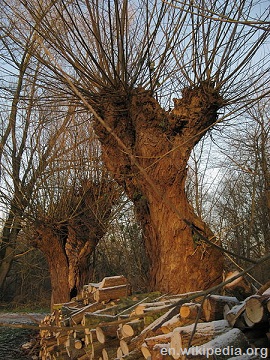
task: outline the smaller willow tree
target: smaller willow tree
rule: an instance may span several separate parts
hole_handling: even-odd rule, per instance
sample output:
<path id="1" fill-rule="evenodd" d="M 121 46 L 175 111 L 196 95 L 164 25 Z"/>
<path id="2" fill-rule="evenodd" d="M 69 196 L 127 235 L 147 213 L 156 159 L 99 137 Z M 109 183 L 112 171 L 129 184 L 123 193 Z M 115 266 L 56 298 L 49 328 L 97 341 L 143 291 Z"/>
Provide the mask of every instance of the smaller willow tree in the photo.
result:
<path id="1" fill-rule="evenodd" d="M 2 91 L 0 101 L 1 114 L 0 123 L 0 195 L 1 205 L 0 212 L 2 227 L 0 242 L 0 288 L 3 292 L 5 280 L 8 275 L 18 250 L 19 235 L 22 230 L 32 239 L 32 243 L 42 251 L 48 260 L 54 302 L 68 301 L 73 293 L 80 289 L 89 276 L 90 258 L 95 247 L 106 231 L 114 206 L 119 195 L 119 186 L 111 180 L 100 158 L 100 146 L 95 136 L 88 116 L 79 111 L 72 96 L 63 98 L 61 94 L 60 85 L 50 75 L 46 67 L 32 55 L 31 49 L 38 49 L 36 33 L 25 24 L 15 33 L 12 20 L 2 23 L 4 34 L 1 38 L 1 56 L 0 67 L 2 71 Z M 21 46 L 12 38 L 16 35 L 25 41 Z"/>
<path id="2" fill-rule="evenodd" d="M 36 184 L 32 201 L 28 202 L 27 215 L 29 225 L 29 229 L 32 233 L 32 244 L 42 251 L 46 258 L 49 266 L 52 290 L 52 303 L 67 302 L 80 291 L 85 283 L 90 282 L 93 269 L 93 263 L 92 258 L 94 250 L 107 231 L 109 224 L 118 205 L 118 211 L 121 205 L 119 201 L 121 191 L 118 186 L 109 176 L 100 158 L 100 147 L 93 133 L 89 122 L 80 123 L 80 119 L 76 119 L 62 134 L 58 142 L 59 149 L 62 148 L 61 156 L 52 163 L 49 169 L 42 174 Z M 73 112 L 74 119 L 79 117 Z"/>
<path id="3" fill-rule="evenodd" d="M 52 290 L 52 303 L 67 302 L 81 290 L 84 284 L 90 281 L 93 274 L 93 264 L 92 257 L 98 243 L 103 237 L 107 231 L 109 221 L 111 220 L 112 210 L 116 200 L 116 191 L 112 188 L 115 187 L 107 177 L 103 176 L 98 183 L 88 179 L 82 182 L 78 187 L 74 186 L 62 190 L 61 198 L 55 204 L 52 198 L 50 199 L 51 203 L 43 215 L 39 214 L 36 221 L 34 221 L 30 228 L 33 233 L 32 244 L 42 251 L 47 260 L 49 268 Z"/>
<path id="4" fill-rule="evenodd" d="M 263 13 L 252 0 L 244 0 L 239 3 L 231 1 L 177 1 L 173 2 L 140 0 L 103 1 L 87 0 L 44 2 L 30 0 L 21 2 L 21 6 L 39 35 L 39 43 L 44 49 L 43 61 L 68 86 L 84 107 L 94 115 L 96 132 L 102 144 L 104 162 L 118 183 L 123 185 L 128 195 L 134 202 L 137 215 L 142 223 L 146 246 L 151 262 L 151 284 L 153 288 L 168 292 L 179 292 L 209 287 L 221 280 L 223 264 L 221 252 L 199 241 L 193 232 L 194 228 L 215 242 L 215 237 L 203 221 L 196 216 L 187 199 L 185 188 L 187 162 L 193 148 L 211 127 L 241 110 L 243 103 L 256 101 L 255 91 L 270 78 L 266 62 L 267 54 L 262 50 L 269 34 L 268 12 Z M 7 15 L 22 17 L 14 7 L 10 6 Z M 220 108 L 226 115 L 220 116 Z M 58 55 L 60 62 L 55 61 Z"/>

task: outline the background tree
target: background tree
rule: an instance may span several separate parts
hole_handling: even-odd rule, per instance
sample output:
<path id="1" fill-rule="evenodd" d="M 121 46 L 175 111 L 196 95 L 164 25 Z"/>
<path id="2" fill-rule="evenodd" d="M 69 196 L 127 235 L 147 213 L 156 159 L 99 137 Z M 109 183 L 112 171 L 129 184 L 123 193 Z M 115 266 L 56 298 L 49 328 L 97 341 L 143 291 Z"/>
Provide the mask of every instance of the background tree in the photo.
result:
<path id="1" fill-rule="evenodd" d="M 96 246 L 106 233 L 110 222 L 113 218 L 115 212 L 120 210 L 122 203 L 117 202 L 122 192 L 117 185 L 109 176 L 100 159 L 100 149 L 91 129 L 91 124 L 88 120 L 82 125 L 73 125 L 62 134 L 63 138 L 59 146 L 66 152 L 51 165 L 49 172 L 45 172 L 37 183 L 33 197 L 34 201 L 30 203 L 30 227 L 34 232 L 34 243 L 45 255 L 48 261 L 51 276 L 52 292 L 52 301 L 56 303 L 68 301 L 80 291 L 83 285 L 92 279 L 93 271 L 91 257 Z"/>
<path id="2" fill-rule="evenodd" d="M 41 71 L 41 64 L 34 61 L 29 51 L 31 47 L 35 45 L 35 41 L 33 37 L 33 33 L 29 31 L 24 47 L 21 49 L 14 43 L 10 37 L 6 36 L 1 37 L 2 43 L 2 60 L 6 64 L 2 66 L 3 76 L 2 81 L 1 114 L 1 141 L 0 150 L 1 182 L 1 197 L 3 221 L 2 234 L 0 246 L 0 288 L 2 288 L 5 279 L 10 269 L 15 253 L 17 237 L 22 227 L 23 219 L 23 215 L 31 196 L 36 179 L 44 169 L 50 156 L 50 148 L 42 155 L 42 160 L 38 163 L 34 157 L 35 145 L 29 137 L 30 131 L 38 133 L 41 128 L 46 125 L 46 120 L 42 119 L 38 124 L 34 121 L 30 126 L 30 119 L 32 115 L 36 110 L 36 103 L 38 87 L 37 82 L 37 74 Z M 7 33 L 13 28 L 12 25 L 7 26 Z"/>
<path id="3" fill-rule="evenodd" d="M 2 61 L 3 77 L 2 81 L 3 93 L 1 101 L 1 139 L 0 156 L 1 184 L 0 193 L 2 205 L 1 214 L 3 225 L 0 246 L 0 287 L 3 292 L 3 285 L 13 261 L 17 256 L 17 242 L 20 231 L 24 228 L 24 234 L 35 229 L 39 239 L 34 239 L 36 245 L 45 254 L 49 264 L 54 300 L 56 302 L 69 300 L 72 292 L 80 288 L 86 279 L 89 269 L 89 257 L 94 248 L 105 232 L 112 208 L 119 194 L 118 187 L 109 177 L 100 159 L 100 149 L 91 129 L 91 123 L 76 109 L 76 105 L 69 96 L 64 99 L 59 96 L 58 84 L 45 67 L 31 55 L 31 47 L 37 47 L 35 31 L 31 31 L 26 23 L 22 24 L 18 37 L 26 36 L 27 40 L 22 47 L 14 42 L 13 24 L 13 20 L 3 24 L 2 51 Z"/>
<path id="4" fill-rule="evenodd" d="M 269 33 L 268 13 L 253 6 L 253 2 L 246 0 L 239 4 L 228 1 L 191 2 L 130 1 L 124 0 L 119 2 L 86 0 L 67 3 L 63 1 L 43 5 L 34 0 L 21 3 L 30 18 L 29 22 L 39 33 L 38 41 L 44 52 L 42 60 L 61 80 L 95 118 L 95 130 L 102 144 L 104 161 L 118 183 L 123 185 L 128 195 L 134 202 L 137 215 L 142 224 L 146 246 L 151 262 L 151 286 L 167 292 L 179 292 L 208 287 L 220 280 L 223 266 L 221 255 L 216 249 L 197 243 L 191 228 L 199 229 L 204 236 L 212 238 L 212 232 L 194 212 L 187 199 L 185 191 L 186 170 L 188 159 L 193 148 L 213 125 L 240 112 L 246 102 L 251 103 L 257 99 L 257 92 L 269 78 L 267 59 L 268 54 L 261 51 Z M 21 13 L 10 6 L 5 14 L 21 18 Z M 223 117 L 218 111 L 222 108 L 227 111 Z M 172 103 L 172 97 L 180 97 L 180 90 L 183 96 Z"/>
<path id="5" fill-rule="evenodd" d="M 215 220 L 218 231 L 223 243 L 237 254 L 246 256 L 248 258 L 256 258 L 265 255 L 269 250 L 269 223 L 270 219 L 269 206 L 269 174 L 270 136 L 268 97 L 247 110 L 243 117 L 242 124 L 236 124 L 227 133 L 223 134 L 223 143 L 219 145 L 222 149 L 224 160 L 221 164 L 222 181 L 217 192 L 217 199 L 214 209 L 216 216 Z M 264 268 L 254 273 L 258 281 L 263 283 L 268 280 L 267 263 Z M 245 266 L 245 262 L 237 259 L 237 263 L 241 266 Z"/>
<path id="6" fill-rule="evenodd" d="M 141 227 L 136 220 L 132 203 L 129 200 L 125 205 L 118 213 L 110 223 L 108 230 L 105 236 L 95 249 L 94 268 L 94 278 L 96 281 L 100 281 L 106 276 L 112 276 L 122 274 L 128 279 L 134 292 L 146 292 L 149 288 L 149 280 L 148 276 L 149 272 L 149 264 L 145 249 L 144 241 Z"/>

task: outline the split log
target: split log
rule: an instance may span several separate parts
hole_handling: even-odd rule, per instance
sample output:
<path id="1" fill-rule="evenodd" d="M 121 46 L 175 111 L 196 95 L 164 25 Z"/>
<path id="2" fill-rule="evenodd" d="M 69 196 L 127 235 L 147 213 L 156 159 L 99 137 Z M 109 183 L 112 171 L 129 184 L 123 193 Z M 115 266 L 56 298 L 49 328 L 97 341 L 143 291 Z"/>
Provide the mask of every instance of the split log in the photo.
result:
<path id="1" fill-rule="evenodd" d="M 101 282 L 97 283 L 89 283 L 88 286 L 88 291 L 89 293 L 93 293 L 100 287 L 101 283 Z"/>
<path id="2" fill-rule="evenodd" d="M 119 286 L 123 285 L 127 285 L 128 283 L 127 279 L 122 275 L 119 276 L 105 277 L 101 282 L 99 285 L 99 289 L 104 288 Z"/>
<path id="3" fill-rule="evenodd" d="M 233 297 L 214 295 L 209 295 L 204 301 L 202 306 L 203 310 L 203 315 L 207 322 L 208 321 L 219 320 L 224 319 L 224 309 L 225 305 L 229 306 L 232 308 L 234 305 L 239 304 L 239 300 L 237 298 Z"/>
<path id="4" fill-rule="evenodd" d="M 130 291 L 130 290 L 129 286 L 125 285 L 121 285 L 117 286 L 104 288 L 98 288 L 94 294 L 94 297 L 95 301 L 100 302 L 104 301 L 105 302 L 115 299 L 116 299 L 128 296 Z"/>

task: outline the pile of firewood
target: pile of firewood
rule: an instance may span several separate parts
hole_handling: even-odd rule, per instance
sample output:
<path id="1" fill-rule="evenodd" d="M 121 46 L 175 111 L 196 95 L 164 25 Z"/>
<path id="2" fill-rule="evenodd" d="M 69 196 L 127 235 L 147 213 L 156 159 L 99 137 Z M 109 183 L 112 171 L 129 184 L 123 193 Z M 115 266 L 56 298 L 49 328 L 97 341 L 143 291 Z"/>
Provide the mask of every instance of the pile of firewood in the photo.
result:
<path id="1" fill-rule="evenodd" d="M 240 302 L 235 296 L 206 295 L 201 292 L 197 292 L 175 295 L 162 295 L 157 293 L 130 295 L 130 288 L 126 279 L 122 276 L 105 278 L 101 283 L 86 285 L 81 293 L 69 303 L 55 305 L 53 313 L 45 317 L 40 326 L 41 343 L 40 358 L 44 360 L 53 359 L 57 360 L 74 359 L 82 360 L 93 359 L 101 360 L 126 359 L 130 360 L 151 359 L 155 360 L 164 359 L 259 359 L 264 358 L 269 345 L 268 337 L 269 333 L 270 294 L 269 290 L 259 295 L 253 295 Z M 189 349 L 188 355 L 183 354 Z"/>

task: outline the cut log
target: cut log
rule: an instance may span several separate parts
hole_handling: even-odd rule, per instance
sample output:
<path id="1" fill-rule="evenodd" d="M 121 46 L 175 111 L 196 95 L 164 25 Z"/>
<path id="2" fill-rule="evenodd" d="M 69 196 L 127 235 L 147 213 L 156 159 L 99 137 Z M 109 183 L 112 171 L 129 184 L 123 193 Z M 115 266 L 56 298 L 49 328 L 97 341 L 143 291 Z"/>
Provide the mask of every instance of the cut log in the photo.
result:
<path id="1" fill-rule="evenodd" d="M 123 353 L 120 346 L 117 348 L 117 354 L 116 352 L 117 359 L 122 359 L 123 355 Z"/>
<path id="2" fill-rule="evenodd" d="M 269 313 L 270 313 L 270 297 L 267 301 L 266 306 Z"/>
<path id="3" fill-rule="evenodd" d="M 241 315 L 245 310 L 246 305 L 245 303 L 241 303 L 231 308 L 231 310 L 227 312 L 226 317 L 226 318 L 231 326 L 233 327 L 236 323 L 238 319 L 239 319 Z"/>
<path id="4" fill-rule="evenodd" d="M 160 310 L 168 306 L 171 303 L 163 301 L 165 302 L 159 302 L 143 303 L 139 304 L 134 310 L 135 314 L 138 315 L 145 314 L 143 313 L 155 310 Z"/>
<path id="5" fill-rule="evenodd" d="M 106 315 L 101 315 L 93 313 L 84 313 L 83 318 L 81 322 L 83 326 L 90 328 L 94 327 L 94 326 L 104 322 L 114 321 L 115 319 L 115 317 L 114 316 Z"/>
<path id="6" fill-rule="evenodd" d="M 245 310 L 247 318 L 253 323 L 258 323 L 268 319 L 267 318 L 263 304 L 263 302 L 264 298 L 262 296 L 254 295 L 245 300 L 246 305 Z"/>
<path id="7" fill-rule="evenodd" d="M 171 310 L 170 310 L 156 320 L 151 324 L 146 327 L 141 333 L 132 339 L 129 345 L 129 350 L 132 351 L 137 348 L 140 348 L 146 338 L 149 337 L 160 334 L 162 333 L 160 329 L 160 324 L 163 324 L 165 318 L 166 320 L 171 313 Z"/>
<path id="8" fill-rule="evenodd" d="M 98 288 L 94 294 L 94 297 L 95 301 L 100 302 L 104 301 L 105 302 L 116 299 L 128 296 L 130 291 L 130 289 L 128 285 L 121 285 L 119 286 L 110 287 L 104 288 Z"/>
<path id="9" fill-rule="evenodd" d="M 173 351 L 169 353 L 172 354 L 173 359 L 178 359 L 183 356 L 182 355 L 182 350 L 185 347 L 182 341 L 182 335 L 180 330 L 180 332 L 176 330 L 172 333 L 170 344 L 170 350 L 172 350 Z"/>
<path id="10" fill-rule="evenodd" d="M 102 359 L 102 351 L 105 347 L 105 345 L 99 342 L 95 342 L 93 343 L 92 344 L 91 349 L 91 353 L 92 359 L 99 359 L 100 356 Z"/>
<path id="11" fill-rule="evenodd" d="M 244 312 L 243 313 L 239 319 L 239 320 L 241 320 L 236 323 L 237 327 L 241 329 L 242 330 L 246 328 L 251 328 L 256 324 L 250 320 L 247 316 L 247 314 L 248 313 Z M 239 322 L 242 321 L 243 325 Z"/>
<path id="12" fill-rule="evenodd" d="M 243 300 L 247 297 L 252 295 L 252 287 L 243 276 L 239 276 L 238 278 L 233 281 L 232 281 L 224 286 L 224 290 L 230 295 L 232 295 L 239 299 L 239 300 Z M 238 270 L 227 274 L 225 281 L 230 279 L 239 274 Z"/>
<path id="13" fill-rule="evenodd" d="M 175 328 L 172 333 L 171 340 L 171 347 L 174 348 L 174 344 L 179 344 L 182 348 L 186 348 L 189 346 L 198 346 L 210 341 L 216 337 L 228 332 L 231 328 L 229 324 L 226 320 L 220 320 L 218 321 L 214 321 L 206 323 L 198 323 L 196 326 L 195 332 L 193 335 L 194 329 L 194 324 L 186 326 Z"/>
<path id="14" fill-rule="evenodd" d="M 94 312 L 98 310 L 102 309 L 106 306 L 98 302 L 94 302 L 96 303 L 90 304 L 84 307 L 70 316 L 70 324 L 78 324 L 82 321 L 83 317 L 86 312 Z"/>
<path id="15" fill-rule="evenodd" d="M 152 358 L 150 359 L 161 360 L 171 360 L 174 358 L 170 355 L 170 351 L 169 344 L 157 344 L 153 349 L 151 352 L 152 354 Z"/>
<path id="16" fill-rule="evenodd" d="M 162 333 L 167 334 L 165 333 L 170 333 L 174 328 L 182 326 L 187 325 L 194 322 L 194 320 L 184 319 L 181 318 L 180 314 L 177 314 L 169 320 L 164 323 L 163 324 L 160 329 L 161 329 Z"/>
<path id="17" fill-rule="evenodd" d="M 232 329 L 227 332 L 217 337 L 210 342 L 206 343 L 199 347 L 191 347 L 189 350 L 190 354 L 185 357 L 188 359 L 198 360 L 207 359 L 216 359 L 223 360 L 228 359 L 228 357 L 245 353 L 246 349 L 250 348 L 250 344 L 242 331 L 238 329 Z M 175 356 L 174 359 L 180 359 L 180 357 Z"/>
<path id="18" fill-rule="evenodd" d="M 92 357 L 90 353 L 89 354 L 87 353 L 83 355 L 78 358 L 77 360 L 92 360 Z"/>
<path id="19" fill-rule="evenodd" d="M 97 338 L 96 329 L 91 329 L 90 332 L 90 339 L 91 343 L 93 343 L 97 341 L 98 341 Z"/>
<path id="20" fill-rule="evenodd" d="M 147 343 L 143 343 L 141 347 L 141 351 L 145 359 L 152 359 L 152 355 L 146 344 Z"/>
<path id="21" fill-rule="evenodd" d="M 142 344 L 141 351 L 144 357 L 144 359 L 149 360 L 153 359 L 154 360 L 163 360 L 172 359 L 172 357 L 168 355 L 169 351 L 169 345 L 167 344 L 157 344 L 152 350 L 148 349 L 146 344 Z"/>
<path id="22" fill-rule="evenodd" d="M 219 320 L 224 319 L 224 309 L 225 305 L 230 306 L 231 308 L 235 305 L 240 303 L 239 302 L 237 298 L 233 297 L 214 295 L 209 295 L 204 301 L 202 306 L 203 310 L 203 315 L 206 321 L 208 321 Z"/>
<path id="23" fill-rule="evenodd" d="M 118 325 L 110 325 L 110 323 L 107 324 L 109 325 L 97 326 L 96 329 L 96 336 L 98 341 L 103 344 L 108 341 L 108 340 L 117 338 L 117 333 Z"/>
<path id="24" fill-rule="evenodd" d="M 144 360 L 144 358 L 140 350 L 138 349 L 136 349 L 134 350 L 128 354 L 121 357 L 120 359 L 123 360 Z"/>
<path id="25" fill-rule="evenodd" d="M 160 298 L 161 301 L 166 300 L 171 300 L 171 301 L 175 300 L 177 301 L 190 298 L 191 297 L 198 299 L 196 300 L 197 302 L 199 298 L 200 299 L 202 299 L 201 291 L 195 291 L 193 292 L 189 292 L 181 294 L 169 295 L 165 295 Z M 196 296 L 197 295 L 199 296 Z"/>
<path id="26" fill-rule="evenodd" d="M 144 343 L 149 349 L 153 349 L 155 345 L 163 343 L 164 344 L 169 344 L 171 341 L 172 336 L 172 332 L 169 332 L 171 333 L 159 335 L 147 338 L 146 338 Z"/>
<path id="27" fill-rule="evenodd" d="M 129 347 L 126 341 L 122 340 L 120 340 L 120 347 L 123 355 L 128 355 L 130 351 Z"/>
<path id="28" fill-rule="evenodd" d="M 83 345 L 82 341 L 78 339 L 75 339 L 74 343 L 74 347 L 77 349 L 82 349 Z"/>
<path id="29" fill-rule="evenodd" d="M 140 334 L 144 327 L 144 321 L 142 320 L 137 320 L 126 323 L 122 327 L 122 337 L 124 338 L 136 336 L 139 334 Z"/>
<path id="30" fill-rule="evenodd" d="M 111 345 L 107 347 L 102 350 L 102 360 L 111 360 L 116 358 L 117 354 L 117 347 L 111 346 Z"/>
<path id="31" fill-rule="evenodd" d="M 194 319 L 196 319 L 197 316 L 201 306 L 200 304 L 192 303 L 186 303 L 182 305 L 179 312 L 182 319 L 186 319 L 187 318 L 191 320 Z"/>

